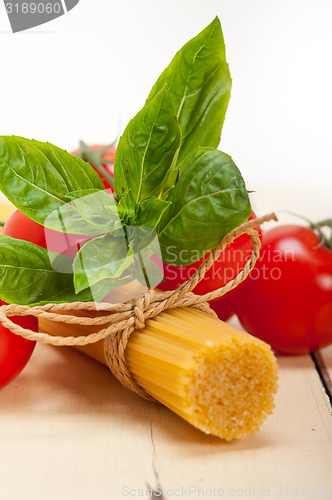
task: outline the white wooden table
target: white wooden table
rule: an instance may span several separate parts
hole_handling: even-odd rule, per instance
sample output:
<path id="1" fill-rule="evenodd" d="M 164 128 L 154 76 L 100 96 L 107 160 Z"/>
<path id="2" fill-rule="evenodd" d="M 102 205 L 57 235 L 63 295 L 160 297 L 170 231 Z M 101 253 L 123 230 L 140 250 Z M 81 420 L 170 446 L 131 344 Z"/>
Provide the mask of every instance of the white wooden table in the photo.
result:
<path id="1" fill-rule="evenodd" d="M 247 439 L 228 442 L 201 433 L 167 409 L 147 402 L 123 388 L 104 366 L 73 349 L 37 345 L 30 362 L 20 376 L 0 392 L 0 500 L 119 500 L 123 498 L 189 498 L 198 499 L 207 497 L 280 498 L 330 498 L 332 494 L 332 421 L 330 400 L 311 356 L 278 356 L 280 384 L 276 399 L 276 407 L 258 432 Z M 320 368 L 328 384 L 328 373 L 332 373 L 332 346 L 321 351 Z M 260 200 L 258 213 L 262 214 L 270 210 L 275 202 L 267 193 L 266 201 Z M 322 201 L 322 211 L 327 212 Z"/>
<path id="2" fill-rule="evenodd" d="M 331 405 L 314 364 L 310 356 L 278 356 L 280 384 L 274 413 L 269 416 L 259 431 L 248 439 L 228 442 L 201 433 L 167 409 L 147 402 L 123 388 L 113 377 L 106 367 L 71 348 L 56 348 L 38 344 L 32 359 L 20 376 L 0 392 L 0 498 L 14 500 L 38 499 L 90 500 L 94 498 L 102 500 L 143 497 L 148 498 L 160 497 L 160 487 L 164 488 L 164 498 L 181 497 L 197 498 L 209 496 L 286 498 L 293 497 L 329 498 L 332 494 L 332 428 Z M 327 368 L 332 370 L 332 348 L 322 351 Z M 155 496 L 150 496 L 149 487 L 155 488 Z"/>

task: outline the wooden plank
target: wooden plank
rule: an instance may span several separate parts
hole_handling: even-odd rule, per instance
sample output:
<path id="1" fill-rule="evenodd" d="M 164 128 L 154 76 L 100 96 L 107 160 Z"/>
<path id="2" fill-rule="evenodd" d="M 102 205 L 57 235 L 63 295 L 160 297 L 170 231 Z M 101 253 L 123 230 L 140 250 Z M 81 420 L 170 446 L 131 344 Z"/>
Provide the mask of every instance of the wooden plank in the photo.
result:
<path id="1" fill-rule="evenodd" d="M 261 430 L 248 439 L 228 443 L 216 438 L 204 435 L 165 408 L 147 402 L 122 388 L 105 367 L 70 348 L 54 348 L 39 344 L 30 362 L 24 371 L 12 384 L 0 391 L 0 473 L 1 497 L 13 500 L 40 499 L 120 499 L 126 496 L 152 498 L 147 487 L 155 488 L 155 498 L 161 498 L 157 485 L 164 486 L 164 497 L 168 499 L 175 496 L 198 498 L 204 496 L 269 496 L 273 498 L 291 496 L 319 496 L 320 487 L 326 493 L 331 486 L 332 440 L 331 408 L 310 356 L 292 357 L 279 357 L 280 369 L 280 384 L 274 413 L 268 417 Z"/>
<path id="2" fill-rule="evenodd" d="M 331 379 L 332 379 L 332 345 L 329 346 L 321 350 L 320 352 L 326 368 L 328 372 Z"/>
<path id="3" fill-rule="evenodd" d="M 113 491 L 119 492 L 118 481 L 127 482 L 129 477 L 137 484 L 145 486 L 145 482 L 153 476 L 151 432 L 150 425 L 152 409 L 149 404 L 123 388 L 112 376 L 107 368 L 70 348 L 55 348 L 38 344 L 36 350 L 26 368 L 16 380 L 0 392 L 0 470 L 1 498 L 25 499 L 111 499 Z"/>
<path id="4" fill-rule="evenodd" d="M 232 490 L 239 490 L 239 494 L 245 492 L 255 492 L 255 496 L 263 496 L 262 489 L 266 492 L 264 496 L 286 496 L 286 491 L 294 486 L 307 492 L 311 486 L 331 488 L 332 438 L 332 428 L 331 409 L 311 360 L 308 356 L 294 358 L 280 357 L 280 386 L 274 414 L 268 418 L 261 431 L 246 440 L 229 443 L 223 443 L 213 438 L 207 438 L 186 428 L 171 415 L 166 419 L 156 420 L 154 429 L 155 440 L 160 445 L 156 446 L 157 464 L 161 484 L 179 487 L 183 484 L 206 488 L 212 485 L 221 487 L 230 496 Z M 178 474 L 174 474 L 176 469 L 171 457 L 177 457 L 180 463 L 186 464 Z M 177 430 L 165 434 L 165 429 L 175 426 Z M 173 434 L 176 439 L 169 439 L 169 434 Z"/>
<path id="5" fill-rule="evenodd" d="M 331 345 L 321 350 L 313 353 L 312 352 L 312 357 L 320 376 L 322 382 L 331 402 L 332 402 L 332 345 Z"/>

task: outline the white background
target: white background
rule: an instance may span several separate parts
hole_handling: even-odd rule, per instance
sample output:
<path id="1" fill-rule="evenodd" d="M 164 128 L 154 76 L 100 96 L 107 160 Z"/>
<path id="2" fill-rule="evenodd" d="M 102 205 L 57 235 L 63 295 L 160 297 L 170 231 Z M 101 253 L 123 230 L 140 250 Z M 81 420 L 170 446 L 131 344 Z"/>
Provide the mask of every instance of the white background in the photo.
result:
<path id="1" fill-rule="evenodd" d="M 142 107 L 153 83 L 181 46 L 200 31 L 218 15 L 221 21 L 225 39 L 227 56 L 233 81 L 232 93 L 219 148 L 232 156 L 245 178 L 248 189 L 257 191 L 252 198 L 255 211 L 289 209 L 310 217 L 331 217 L 332 161 L 331 141 L 332 99 L 332 0 L 136 0 L 80 0 L 79 4 L 67 14 L 47 24 L 25 32 L 12 35 L 3 2 L 0 6 L 1 101 L 0 116 L 0 134 L 14 134 L 51 142 L 68 150 L 75 148 L 80 137 L 89 143 L 107 143 L 119 136 L 126 124 Z"/>

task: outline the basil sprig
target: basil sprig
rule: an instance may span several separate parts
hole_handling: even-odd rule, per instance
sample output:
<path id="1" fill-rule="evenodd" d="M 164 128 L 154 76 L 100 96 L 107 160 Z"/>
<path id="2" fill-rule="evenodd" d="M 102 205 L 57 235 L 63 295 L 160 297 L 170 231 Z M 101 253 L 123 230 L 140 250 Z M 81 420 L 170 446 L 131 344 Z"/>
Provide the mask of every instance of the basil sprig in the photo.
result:
<path id="1" fill-rule="evenodd" d="M 8 302 L 32 304 L 57 301 L 100 300 L 116 287 L 135 278 L 149 286 L 155 286 L 158 281 L 149 280 L 149 271 L 158 268 L 155 276 L 161 279 L 160 270 L 153 260 L 153 255 L 158 251 L 155 234 L 159 239 L 163 262 L 175 265 L 184 265 L 194 262 L 217 245 L 223 236 L 236 226 L 248 219 L 251 209 L 244 181 L 238 169 L 230 157 L 215 148 L 219 145 L 221 132 L 230 95 L 231 83 L 220 22 L 217 18 L 181 49 L 157 80 L 150 93 L 144 106 L 128 124 L 119 140 L 114 163 L 115 196 L 111 196 L 105 192 L 100 178 L 89 164 L 51 144 L 18 137 L 0 136 L 0 189 L 14 205 L 30 218 L 46 227 L 67 233 L 88 235 L 90 239 L 81 247 L 73 261 L 67 257 L 54 255 L 36 245 L 4 236 L 0 236 L 0 298 Z M 51 264 L 57 259 L 56 270 L 63 266 L 63 272 L 56 271 Z"/>

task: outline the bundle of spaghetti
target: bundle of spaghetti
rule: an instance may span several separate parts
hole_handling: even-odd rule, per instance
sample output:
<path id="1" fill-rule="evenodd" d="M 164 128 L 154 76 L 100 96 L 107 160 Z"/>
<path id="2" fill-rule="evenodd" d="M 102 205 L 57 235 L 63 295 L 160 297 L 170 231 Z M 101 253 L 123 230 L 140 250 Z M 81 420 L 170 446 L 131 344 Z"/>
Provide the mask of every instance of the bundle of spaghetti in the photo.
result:
<path id="1" fill-rule="evenodd" d="M 200 268 L 194 276 L 174 292 L 150 291 L 132 303 L 126 302 L 121 305 L 107 305 L 104 310 L 93 310 L 93 305 L 78 303 L 77 309 L 69 310 L 72 305 L 50 305 L 33 308 L 22 306 L 2 306 L 0 310 L 1 320 L 26 338 L 39 340 L 56 345 L 74 345 L 87 354 L 107 365 L 123 384 L 147 399 L 160 402 L 200 430 L 227 440 L 245 437 L 257 430 L 267 415 L 272 412 L 274 395 L 277 389 L 277 363 L 269 345 L 241 330 L 218 319 L 205 301 L 221 295 L 236 285 L 236 279 L 239 283 L 254 265 L 254 261 L 247 263 L 242 275 L 226 285 L 222 291 L 216 291 L 203 296 L 196 296 L 190 292 L 206 270 Z M 22 332 L 19 327 L 10 324 L 6 314 L 12 315 L 32 313 L 39 317 L 40 331 L 47 333 Z M 230 234 L 220 248 L 249 228 L 248 234 L 252 236 L 257 258 L 260 243 L 258 236 L 252 233 L 250 226 L 256 221 L 250 221 Z M 107 328 L 96 333 L 96 325 L 105 320 L 112 322 Z M 60 338 L 58 323 L 64 314 Z M 50 310 L 57 311 L 56 317 L 50 320 L 47 315 L 55 316 Z M 113 309 L 119 312 L 107 316 Z M 216 258 L 216 254 L 211 257 L 211 262 Z"/>
<path id="2" fill-rule="evenodd" d="M 145 328 L 132 334 L 126 352 L 126 357 L 129 369 L 141 386 L 156 399 L 202 431 L 227 439 L 245 437 L 258 429 L 262 421 L 273 409 L 273 396 L 277 387 L 277 364 L 269 346 L 263 342 L 232 326 L 193 308 L 180 308 L 162 313 L 155 318 L 147 321 Z"/>
<path id="3" fill-rule="evenodd" d="M 130 336 L 126 350 L 126 362 L 130 372 L 137 382 L 153 399 L 158 401 L 202 431 L 228 440 L 248 436 L 257 430 L 266 416 L 272 412 L 274 395 L 277 389 L 277 362 L 268 344 L 227 323 L 201 311 L 189 307 L 168 310 L 151 319 L 147 320 L 144 328 L 133 332 Z M 107 343 L 102 341 L 86 346 L 76 346 L 81 351 L 107 365 L 108 350 Z M 94 331 L 92 326 L 63 325 L 63 331 L 66 335 L 79 336 Z M 40 327 L 53 335 L 57 334 L 58 328 L 56 324 L 46 320 L 40 320 Z"/>

